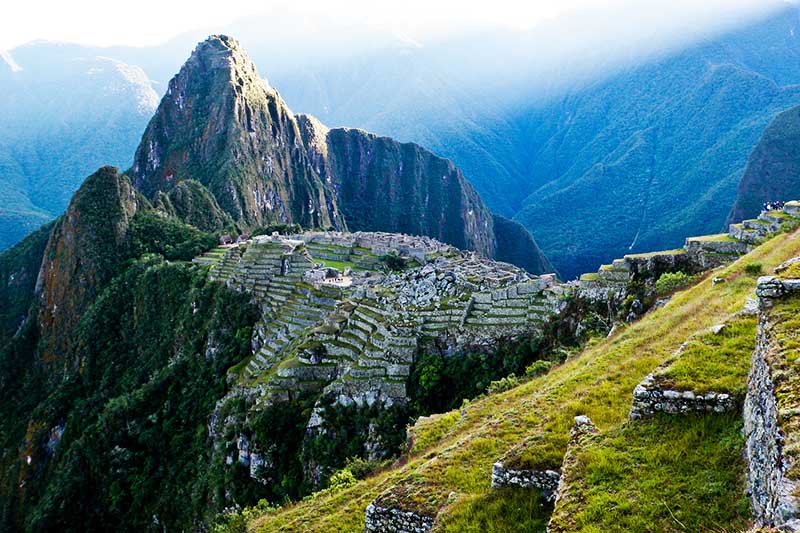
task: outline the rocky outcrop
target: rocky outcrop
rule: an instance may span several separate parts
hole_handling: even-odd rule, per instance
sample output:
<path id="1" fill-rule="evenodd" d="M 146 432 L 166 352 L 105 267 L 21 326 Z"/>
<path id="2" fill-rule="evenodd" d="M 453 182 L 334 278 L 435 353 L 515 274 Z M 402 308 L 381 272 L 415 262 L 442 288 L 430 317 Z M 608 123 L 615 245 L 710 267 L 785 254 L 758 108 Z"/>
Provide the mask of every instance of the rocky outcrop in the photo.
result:
<path id="1" fill-rule="evenodd" d="M 731 223 L 757 215 L 764 203 L 783 199 L 800 197 L 800 106 L 788 110 L 778 115 L 764 131 L 758 143 L 752 151 L 738 186 L 737 196 L 728 218 Z"/>
<path id="2" fill-rule="evenodd" d="M 308 159 L 294 115 L 276 91 L 259 76 L 255 67 L 237 41 L 225 36 L 213 36 L 199 44 L 179 73 L 170 81 L 167 91 L 145 132 L 136 153 L 131 173 L 135 185 L 152 199 L 160 191 L 169 191 L 183 180 L 192 179 L 201 183 L 213 193 L 220 206 L 237 222 L 246 227 L 264 226 L 276 222 L 298 223 L 310 228 L 345 227 L 336 209 L 333 191 L 320 178 Z"/>

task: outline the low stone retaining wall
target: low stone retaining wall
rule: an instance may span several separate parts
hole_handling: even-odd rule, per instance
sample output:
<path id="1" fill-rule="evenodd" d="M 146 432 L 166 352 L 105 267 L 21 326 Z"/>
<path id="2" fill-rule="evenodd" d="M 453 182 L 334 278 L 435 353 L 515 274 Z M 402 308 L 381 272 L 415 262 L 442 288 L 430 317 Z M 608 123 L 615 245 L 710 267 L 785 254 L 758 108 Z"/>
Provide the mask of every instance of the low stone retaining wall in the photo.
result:
<path id="1" fill-rule="evenodd" d="M 796 292 L 800 291 L 800 279 L 780 279 L 774 276 L 763 276 L 758 279 L 756 294 L 759 297 L 761 306 L 769 305 L 769 300 L 784 297 Z"/>
<path id="2" fill-rule="evenodd" d="M 372 502 L 366 508 L 364 533 L 426 533 L 433 527 L 434 519 L 431 517 L 420 515 L 415 513 L 394 508 L 388 508 L 377 506 Z"/>
<path id="3" fill-rule="evenodd" d="M 542 491 L 546 499 L 551 500 L 555 497 L 555 493 L 558 487 L 560 476 L 558 472 L 551 470 L 542 471 L 532 470 L 517 470 L 504 467 L 503 462 L 497 462 L 493 464 L 491 484 L 492 488 L 512 487 L 529 488 L 534 488 Z"/>
<path id="4" fill-rule="evenodd" d="M 736 407 L 736 400 L 728 394 L 712 392 L 704 393 L 696 393 L 692 391 L 679 391 L 660 388 L 651 373 L 633 390 L 633 402 L 630 413 L 630 419 L 637 419 L 648 418 L 659 412 L 674 414 L 683 414 L 693 412 L 713 412 L 720 413 L 728 411 L 733 411 Z"/>
<path id="5" fill-rule="evenodd" d="M 757 290 L 761 312 L 758 328 L 756 348 L 753 356 L 744 406 L 745 457 L 748 464 L 746 479 L 755 523 L 759 526 L 776 527 L 783 531 L 800 531 L 800 512 L 795 492 L 798 487 L 797 482 L 787 476 L 791 464 L 783 449 L 784 435 L 779 424 L 779 413 L 768 355 L 776 349 L 770 336 L 769 310 L 771 306 L 771 300 L 786 296 L 800 287 L 800 280 L 782 280 L 768 276 L 759 279 Z"/>

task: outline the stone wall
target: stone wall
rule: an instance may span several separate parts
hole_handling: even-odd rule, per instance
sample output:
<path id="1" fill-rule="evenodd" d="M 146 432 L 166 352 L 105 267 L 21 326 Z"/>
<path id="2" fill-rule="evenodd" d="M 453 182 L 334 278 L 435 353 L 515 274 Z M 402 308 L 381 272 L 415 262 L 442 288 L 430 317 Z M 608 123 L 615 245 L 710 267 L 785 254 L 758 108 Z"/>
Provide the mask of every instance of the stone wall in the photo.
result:
<path id="1" fill-rule="evenodd" d="M 535 470 L 517 470 L 504 467 L 502 462 L 493 463 L 491 484 L 493 488 L 511 487 L 530 488 L 541 490 L 548 501 L 554 499 L 560 478 L 560 474 L 552 470 L 539 471 Z"/>
<path id="2" fill-rule="evenodd" d="M 371 503 L 366 507 L 364 533 L 425 533 L 431 530 L 434 522 L 433 518 L 394 508 L 386 508 Z"/>
<path id="3" fill-rule="evenodd" d="M 784 531 L 800 531 L 800 513 L 795 493 L 798 488 L 796 481 L 789 478 L 787 474 L 792 464 L 783 451 L 784 435 L 780 425 L 780 416 L 769 359 L 770 352 L 777 349 L 770 334 L 769 310 L 774 299 L 785 297 L 800 288 L 800 280 L 781 280 L 768 276 L 759 279 L 757 291 L 761 311 L 758 328 L 756 349 L 753 356 L 744 407 L 745 457 L 748 463 L 747 476 L 747 486 L 756 525 L 776 527 Z"/>
<path id="4" fill-rule="evenodd" d="M 651 373 L 640 383 L 635 387 L 633 394 L 633 402 L 630 413 L 630 419 L 637 419 L 648 418 L 659 412 L 674 414 L 684 414 L 694 412 L 709 412 L 720 413 L 728 411 L 733 411 L 736 407 L 736 401 L 731 395 L 717 392 L 697 393 L 690 391 L 680 391 L 661 388 Z"/>

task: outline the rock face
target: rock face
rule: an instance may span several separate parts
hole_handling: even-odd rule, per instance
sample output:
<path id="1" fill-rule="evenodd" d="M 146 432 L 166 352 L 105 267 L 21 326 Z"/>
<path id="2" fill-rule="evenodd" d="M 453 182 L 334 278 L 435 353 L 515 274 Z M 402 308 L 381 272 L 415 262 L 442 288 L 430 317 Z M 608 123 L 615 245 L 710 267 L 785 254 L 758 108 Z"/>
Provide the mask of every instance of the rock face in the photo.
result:
<path id="1" fill-rule="evenodd" d="M 555 272 L 555 268 L 541 251 L 530 232 L 519 223 L 494 213 L 493 217 L 494 231 L 496 245 L 495 258 L 500 261 L 508 262 L 521 267 L 532 273 Z"/>
<path id="2" fill-rule="evenodd" d="M 490 257 L 510 261 L 537 274 L 553 270 L 526 229 L 508 220 L 497 224 L 478 194 L 453 164 L 412 143 L 401 143 L 354 129 L 328 129 L 313 117 L 293 114 L 273 88 L 260 78 L 253 64 L 236 41 L 226 36 L 212 36 L 199 45 L 171 84 L 139 146 L 131 172 L 135 185 L 150 198 L 179 187 L 185 180 L 196 180 L 210 191 L 223 211 L 229 214 L 242 229 L 278 223 L 296 223 L 310 229 L 349 229 L 353 231 L 383 231 L 430 236 L 446 243 Z"/>
<path id="3" fill-rule="evenodd" d="M 785 198 L 800 197 L 800 105 L 783 112 L 767 127 L 758 143 L 750 154 L 747 165 L 740 181 L 736 199 L 729 216 L 729 221 L 734 222 L 757 215 L 765 202 L 781 200 Z"/>
<path id="4" fill-rule="evenodd" d="M 128 179 L 112 167 L 103 167 L 88 178 L 76 193 L 66 212 L 53 229 L 46 247 L 37 285 L 37 295 L 39 299 L 38 326 L 43 339 L 42 358 L 46 363 L 56 363 L 66 352 L 77 324 L 83 312 L 91 303 L 104 285 L 117 270 L 120 259 L 119 251 L 124 245 L 129 224 L 143 200 L 136 192 Z"/>
<path id="5" fill-rule="evenodd" d="M 181 180 L 194 179 L 206 186 L 214 195 L 222 208 L 244 227 L 262 226 L 275 222 L 289 222 L 317 228 L 344 227 L 335 207 L 333 192 L 314 171 L 303 147 L 295 117 L 275 90 L 259 77 L 256 68 L 236 41 L 226 36 L 213 36 L 199 44 L 179 73 L 170 81 L 168 89 L 147 129 L 137 150 L 131 174 L 135 185 L 151 198 L 159 191 L 169 191 Z"/>
<path id="6" fill-rule="evenodd" d="M 474 250 L 487 257 L 494 257 L 495 247 L 492 216 L 474 189 L 450 161 L 437 157 L 415 144 L 398 142 L 354 129 L 333 129 L 327 135 L 330 178 L 336 189 L 341 208 L 351 230 L 389 231 L 430 236 L 462 249 Z"/>

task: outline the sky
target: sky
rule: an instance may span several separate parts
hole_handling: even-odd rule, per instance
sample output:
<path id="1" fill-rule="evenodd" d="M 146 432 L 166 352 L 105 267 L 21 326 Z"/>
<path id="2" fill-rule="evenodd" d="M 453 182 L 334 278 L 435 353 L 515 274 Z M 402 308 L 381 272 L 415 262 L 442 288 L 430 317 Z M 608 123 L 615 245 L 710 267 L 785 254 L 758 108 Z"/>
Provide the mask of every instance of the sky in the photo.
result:
<path id="1" fill-rule="evenodd" d="M 131 1 L 97 0 L 4 0 L 0 6 L 0 50 L 8 50 L 32 40 L 61 41 L 95 45 L 125 45 L 142 46 L 158 44 L 184 32 L 202 29 L 213 31 L 239 19 L 267 14 L 273 10 L 282 10 L 333 21 L 400 33 L 422 39 L 439 35 L 500 27 L 527 29 L 561 18 L 592 11 L 599 16 L 599 21 L 636 19 L 636 13 L 657 14 L 662 20 L 712 24 L 727 16 L 749 16 L 784 0 L 440 0 L 263 0 L 139 0 Z"/>

